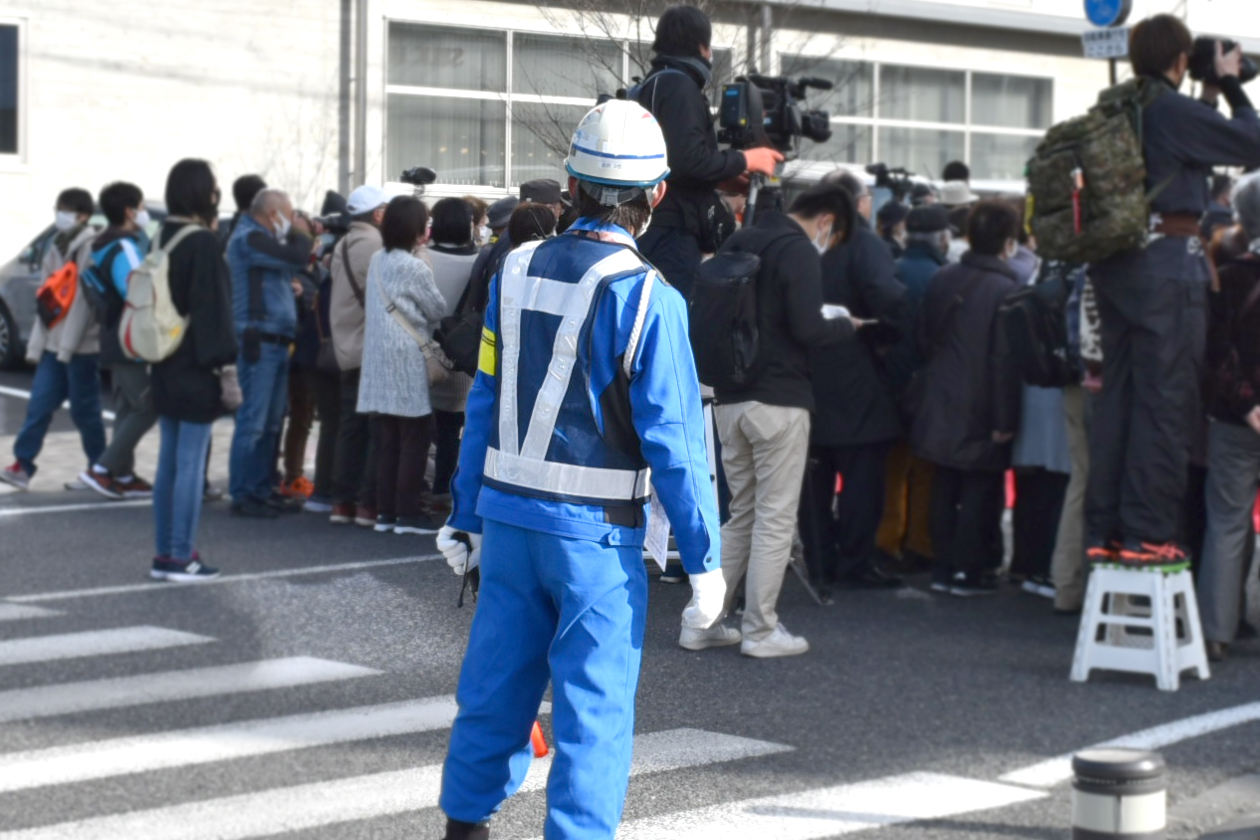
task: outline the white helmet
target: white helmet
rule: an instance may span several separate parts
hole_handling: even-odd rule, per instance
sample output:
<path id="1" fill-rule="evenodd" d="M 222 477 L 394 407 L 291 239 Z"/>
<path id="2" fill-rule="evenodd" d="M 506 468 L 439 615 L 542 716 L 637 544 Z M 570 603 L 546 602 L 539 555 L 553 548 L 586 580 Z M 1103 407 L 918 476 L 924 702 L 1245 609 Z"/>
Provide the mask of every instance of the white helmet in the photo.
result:
<path id="1" fill-rule="evenodd" d="M 665 140 L 655 116 L 634 102 L 623 100 L 610 100 L 597 106 L 587 113 L 574 133 L 565 167 L 569 174 L 586 184 L 609 187 L 603 190 L 586 189 L 593 197 L 610 206 L 626 202 L 643 190 L 653 188 L 669 175 Z"/>

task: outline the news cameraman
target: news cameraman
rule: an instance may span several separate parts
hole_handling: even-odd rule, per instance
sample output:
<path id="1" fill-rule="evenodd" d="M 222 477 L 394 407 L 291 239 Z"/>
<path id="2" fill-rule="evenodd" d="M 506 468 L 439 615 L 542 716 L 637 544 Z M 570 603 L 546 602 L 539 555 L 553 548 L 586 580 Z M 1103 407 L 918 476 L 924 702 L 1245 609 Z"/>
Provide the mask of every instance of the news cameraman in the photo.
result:
<path id="1" fill-rule="evenodd" d="M 664 11 L 656 26 L 652 70 L 631 96 L 656 116 L 665 137 L 670 171 L 666 196 L 654 213 L 650 229 L 638 239 L 639 249 L 685 297 L 689 299 L 702 254 L 715 252 L 719 244 L 710 225 L 721 201 L 715 190 L 718 184 L 748 172 L 771 175 L 783 155 L 770 148 L 720 151 L 704 89 L 712 82 L 711 22 L 702 10 L 690 5 L 675 5 Z"/>
<path id="2" fill-rule="evenodd" d="M 1176 93 L 1189 69 L 1193 40 L 1184 22 L 1166 13 L 1139 22 L 1130 36 L 1130 58 L 1135 75 L 1144 79 L 1152 95 L 1142 114 L 1141 137 L 1151 209 L 1152 240 L 1145 249 L 1126 251 L 1091 266 L 1101 316 L 1104 354 L 1103 389 L 1092 429 L 1090 478 L 1085 509 L 1091 560 L 1152 566 L 1181 564 L 1188 558 L 1175 541 L 1187 479 L 1190 452 L 1202 406 L 1199 389 L 1205 349 L 1209 267 L 1199 235 L 1199 223 L 1208 205 L 1208 183 L 1213 166 L 1260 167 L 1260 121 L 1241 85 L 1241 51 L 1225 52 L 1217 42 L 1206 80 L 1219 88 L 1231 106 L 1233 118 Z"/>

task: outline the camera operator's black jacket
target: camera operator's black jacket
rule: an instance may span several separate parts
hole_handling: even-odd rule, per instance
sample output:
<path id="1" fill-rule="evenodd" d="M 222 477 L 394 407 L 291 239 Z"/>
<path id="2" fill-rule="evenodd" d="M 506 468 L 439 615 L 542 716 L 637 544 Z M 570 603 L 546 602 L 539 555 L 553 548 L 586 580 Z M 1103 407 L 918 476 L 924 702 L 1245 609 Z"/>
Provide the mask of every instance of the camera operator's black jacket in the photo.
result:
<path id="1" fill-rule="evenodd" d="M 894 440 L 902 435 L 900 413 L 880 355 L 912 331 L 905 288 L 896 278 L 896 266 L 886 244 L 862 219 L 847 242 L 841 243 L 824 254 L 821 261 L 823 301 L 847 307 L 855 318 L 879 321 L 859 329 L 856 340 L 810 350 L 810 370 L 816 406 L 810 442 L 823 446 L 850 446 Z"/>
<path id="2" fill-rule="evenodd" d="M 657 56 L 652 62 L 652 71 L 642 83 L 637 102 L 656 116 L 665 138 L 670 171 L 667 194 L 653 214 L 652 226 L 686 229 L 701 239 L 699 227 L 718 183 L 742 174 L 747 168 L 741 151 L 719 149 L 708 100 L 703 93 L 704 79 L 685 62 L 666 56 Z"/>
<path id="3" fill-rule="evenodd" d="M 794 220 L 779 212 L 765 211 L 758 214 L 754 225 L 736 232 L 721 246 L 723 252 L 732 250 L 757 254 L 762 261 L 757 280 L 757 321 L 759 332 L 755 371 L 747 385 L 737 390 L 714 389 L 719 403 L 755 401 L 774 406 L 814 409 L 814 400 L 809 375 L 809 347 L 837 343 L 853 337 L 855 329 L 849 319 L 825 319 L 822 314 L 822 279 L 819 257 L 809 239 Z"/>

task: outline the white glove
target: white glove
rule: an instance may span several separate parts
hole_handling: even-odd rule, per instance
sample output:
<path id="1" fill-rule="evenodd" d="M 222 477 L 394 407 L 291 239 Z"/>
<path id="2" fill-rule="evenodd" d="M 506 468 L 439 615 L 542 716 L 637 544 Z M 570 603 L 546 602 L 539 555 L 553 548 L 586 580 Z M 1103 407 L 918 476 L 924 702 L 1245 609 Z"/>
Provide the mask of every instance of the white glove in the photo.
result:
<path id="1" fill-rule="evenodd" d="M 682 613 L 682 623 L 684 627 L 699 629 L 709 628 L 723 617 L 726 590 L 726 585 L 722 570 L 718 569 L 700 574 L 691 574 L 689 578 L 693 593 L 692 599 Z"/>
<path id="2" fill-rule="evenodd" d="M 456 575 L 462 575 L 479 565 L 482 538 L 480 534 L 458 531 L 448 524 L 439 530 L 436 540 L 436 546 Z"/>

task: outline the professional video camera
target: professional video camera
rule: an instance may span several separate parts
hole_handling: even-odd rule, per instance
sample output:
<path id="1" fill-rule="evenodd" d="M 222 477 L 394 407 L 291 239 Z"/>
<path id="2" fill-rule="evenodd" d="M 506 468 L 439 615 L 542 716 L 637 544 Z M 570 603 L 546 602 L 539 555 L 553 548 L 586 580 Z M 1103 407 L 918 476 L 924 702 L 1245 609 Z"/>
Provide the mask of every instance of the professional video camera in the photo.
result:
<path id="1" fill-rule="evenodd" d="M 437 180 L 437 174 L 433 169 L 423 166 L 415 166 L 403 172 L 400 177 L 401 182 L 413 185 L 413 192 L 416 197 L 423 196 L 426 186 L 433 183 Z"/>
<path id="2" fill-rule="evenodd" d="M 724 87 L 719 114 L 720 130 L 718 139 L 736 149 L 772 146 L 790 159 L 796 155 L 801 137 L 817 142 L 824 142 L 831 137 L 829 114 L 822 110 L 803 110 L 800 103 L 806 96 L 807 89 L 830 90 L 834 85 L 828 80 L 811 77 L 796 79 L 751 75 L 737 79 Z"/>
<path id="3" fill-rule="evenodd" d="M 1216 46 L 1219 40 L 1201 35 L 1194 42 L 1189 63 L 1189 73 L 1194 80 L 1213 84 L 1219 84 L 1215 68 Z M 1244 55 L 1242 58 L 1239 78 L 1241 83 L 1247 83 L 1255 79 L 1260 71 L 1252 60 Z M 1240 47 L 1238 43 L 1230 40 L 1221 40 L 1222 53 L 1227 54 Z"/>
<path id="4" fill-rule="evenodd" d="M 915 185 L 912 179 L 913 174 L 902 167 L 890 168 L 883 163 L 866 164 L 865 171 L 876 178 L 876 187 L 889 190 L 895 199 L 904 202 L 905 197 L 911 192 Z"/>

